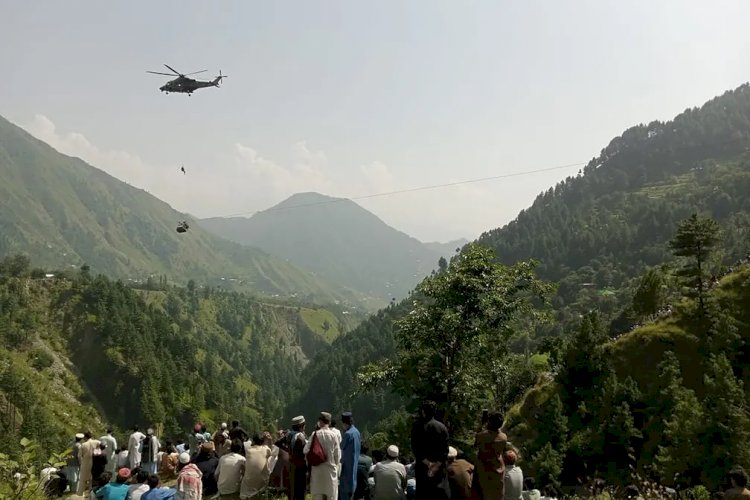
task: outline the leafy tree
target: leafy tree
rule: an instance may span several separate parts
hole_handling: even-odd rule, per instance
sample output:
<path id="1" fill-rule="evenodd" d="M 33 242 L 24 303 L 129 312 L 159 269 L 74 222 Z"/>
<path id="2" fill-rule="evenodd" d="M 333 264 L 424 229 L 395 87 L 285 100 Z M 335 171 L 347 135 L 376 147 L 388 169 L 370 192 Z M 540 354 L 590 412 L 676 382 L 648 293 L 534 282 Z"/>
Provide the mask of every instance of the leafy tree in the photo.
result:
<path id="1" fill-rule="evenodd" d="M 496 356 L 508 351 L 506 346 L 518 318 L 535 316 L 534 300 L 548 297 L 552 287 L 536 278 L 533 263 L 522 262 L 510 267 L 495 263 L 493 251 L 478 245 L 468 245 L 461 254 L 452 260 L 446 272 L 427 277 L 416 288 L 411 297 L 413 309 L 396 323 L 395 339 L 398 347 L 397 355 L 385 372 L 371 373 L 370 381 L 384 380 L 390 383 L 396 392 L 406 397 L 419 399 L 430 398 L 437 401 L 452 432 L 457 435 L 470 426 L 483 401 L 487 400 L 486 389 L 490 383 L 487 376 L 493 356 L 487 355 L 490 345 Z"/>
<path id="2" fill-rule="evenodd" d="M 689 258 L 678 272 L 692 293 L 697 298 L 701 314 L 705 314 L 705 301 L 706 283 L 708 276 L 708 260 L 712 250 L 719 241 L 719 227 L 717 222 L 711 218 L 701 217 L 694 213 L 691 217 L 681 223 L 678 228 L 675 237 L 668 243 L 674 255 Z"/>

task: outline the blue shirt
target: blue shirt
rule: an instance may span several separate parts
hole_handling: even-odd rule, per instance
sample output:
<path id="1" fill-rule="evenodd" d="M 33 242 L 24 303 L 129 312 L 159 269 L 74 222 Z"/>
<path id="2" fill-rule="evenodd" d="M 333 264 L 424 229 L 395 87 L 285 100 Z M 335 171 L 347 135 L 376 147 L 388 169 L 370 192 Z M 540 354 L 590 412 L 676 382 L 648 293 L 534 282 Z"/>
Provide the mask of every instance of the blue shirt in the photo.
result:
<path id="1" fill-rule="evenodd" d="M 141 496 L 141 500 L 167 500 L 175 498 L 176 490 L 173 488 L 152 488 Z"/>
<path id="2" fill-rule="evenodd" d="M 344 434 L 342 438 L 341 452 L 341 475 L 339 481 L 339 494 L 342 500 L 350 500 L 356 489 L 357 479 L 357 471 L 360 452 L 360 433 L 353 424 Z"/>
<path id="3" fill-rule="evenodd" d="M 129 489 L 129 484 L 113 482 L 108 484 L 97 490 L 95 496 L 98 498 L 105 500 L 125 500 Z"/>

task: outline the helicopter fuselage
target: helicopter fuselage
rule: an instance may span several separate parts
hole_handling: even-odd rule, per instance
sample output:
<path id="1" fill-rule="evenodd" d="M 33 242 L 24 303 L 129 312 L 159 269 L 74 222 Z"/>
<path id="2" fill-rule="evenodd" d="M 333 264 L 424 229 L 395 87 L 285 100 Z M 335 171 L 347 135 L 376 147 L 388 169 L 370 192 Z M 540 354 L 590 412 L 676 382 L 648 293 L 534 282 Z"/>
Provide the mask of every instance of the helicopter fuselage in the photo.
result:
<path id="1" fill-rule="evenodd" d="M 159 89 L 163 92 L 186 93 L 191 94 L 197 89 L 209 87 L 218 87 L 221 78 L 219 77 L 212 81 L 198 81 L 191 78 L 184 77 L 180 77 L 168 82 Z"/>

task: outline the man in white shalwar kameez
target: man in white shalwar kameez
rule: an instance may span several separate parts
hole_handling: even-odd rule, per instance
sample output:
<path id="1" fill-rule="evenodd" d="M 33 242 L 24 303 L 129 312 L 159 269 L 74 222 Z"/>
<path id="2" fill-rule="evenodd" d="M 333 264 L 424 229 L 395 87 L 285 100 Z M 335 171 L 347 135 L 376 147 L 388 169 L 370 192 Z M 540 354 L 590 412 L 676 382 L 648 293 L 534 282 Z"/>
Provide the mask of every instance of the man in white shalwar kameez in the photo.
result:
<path id="1" fill-rule="evenodd" d="M 99 439 L 100 442 L 106 445 L 105 452 L 107 459 L 107 464 L 105 470 L 111 473 L 113 478 L 116 476 L 117 466 L 117 462 L 116 458 L 118 450 L 117 447 L 117 442 L 113 434 L 112 428 L 107 428 L 107 434 Z M 94 478 L 96 481 L 98 478 Z"/>
<path id="2" fill-rule="evenodd" d="M 146 436 L 138 430 L 137 424 L 133 429 L 133 433 L 130 435 L 128 443 L 128 457 L 131 471 L 141 464 L 141 450 L 140 446 L 142 441 Z"/>
<path id="3" fill-rule="evenodd" d="M 304 449 L 305 456 L 310 451 L 315 434 L 325 453 L 326 461 L 319 465 L 311 467 L 310 474 L 310 491 L 314 500 L 338 500 L 338 481 L 341 453 L 339 436 L 330 428 L 331 414 L 323 411 L 319 416 L 318 428 L 308 440 Z"/>

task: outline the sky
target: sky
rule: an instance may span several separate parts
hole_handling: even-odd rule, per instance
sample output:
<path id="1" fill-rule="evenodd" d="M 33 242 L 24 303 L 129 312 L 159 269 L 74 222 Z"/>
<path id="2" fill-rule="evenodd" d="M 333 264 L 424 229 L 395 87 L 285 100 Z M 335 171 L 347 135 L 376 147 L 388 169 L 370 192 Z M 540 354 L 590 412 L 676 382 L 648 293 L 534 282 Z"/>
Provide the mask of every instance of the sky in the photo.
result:
<path id="1" fill-rule="evenodd" d="M 65 153 L 82 159 L 196 217 L 249 215 L 278 203 L 295 192 L 311 191 L 351 198 L 587 162 L 629 126 L 670 118 L 750 79 L 750 2 L 686 0 L 453 1 L 429 0 L 361 2 L 351 1 L 132 1 L 128 2 L 0 0 L 0 63 L 0 114 Z M 361 199 L 357 202 L 391 225 L 426 242 L 474 237 L 510 221 L 542 191 L 580 169 L 572 167 L 456 186 Z M 164 70 L 164 62 L 185 73 L 207 69 L 207 80 L 221 71 L 230 77 L 218 88 L 202 89 L 191 96 L 158 92 L 168 78 L 145 73 Z"/>

